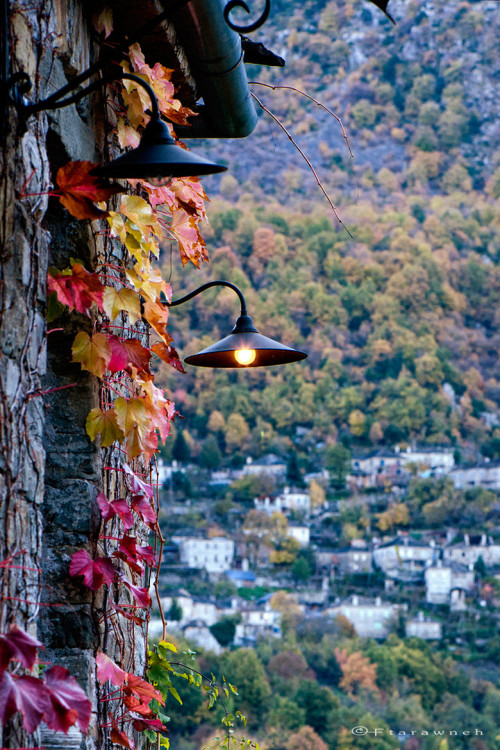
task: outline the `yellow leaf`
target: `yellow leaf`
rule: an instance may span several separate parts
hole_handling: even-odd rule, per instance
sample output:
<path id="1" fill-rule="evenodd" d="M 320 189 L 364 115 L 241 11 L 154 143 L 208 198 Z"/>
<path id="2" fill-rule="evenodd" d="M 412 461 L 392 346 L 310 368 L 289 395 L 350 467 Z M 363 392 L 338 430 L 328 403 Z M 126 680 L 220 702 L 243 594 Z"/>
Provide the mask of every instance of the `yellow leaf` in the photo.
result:
<path id="1" fill-rule="evenodd" d="M 120 207 L 120 212 L 128 218 L 144 235 L 147 240 L 152 232 L 161 238 L 162 231 L 160 226 L 151 206 L 141 197 L 134 195 L 128 195 L 123 198 Z"/>
<path id="2" fill-rule="evenodd" d="M 89 337 L 87 333 L 81 331 L 76 336 L 72 347 L 73 361 L 81 364 L 82 369 L 87 370 L 98 377 L 102 378 L 106 370 L 107 365 L 111 357 L 111 350 L 107 339 L 105 335 L 100 333 L 96 333 Z"/>
<path id="3" fill-rule="evenodd" d="M 86 429 L 87 433 L 92 440 L 95 440 L 97 434 L 101 434 L 101 447 L 109 447 L 113 442 L 117 441 L 121 442 L 124 437 L 123 432 L 118 425 L 115 412 L 113 408 L 105 412 L 98 408 L 94 408 L 89 414 L 86 421 Z"/>
<path id="4" fill-rule="evenodd" d="M 162 640 L 159 643 L 159 645 L 176 653 L 178 652 L 177 647 L 173 643 Z"/>
<path id="5" fill-rule="evenodd" d="M 119 289 L 109 286 L 104 288 L 103 299 L 103 309 L 112 322 L 121 311 L 125 311 L 129 316 L 130 321 L 132 325 L 137 321 L 141 313 L 140 299 L 137 293 L 133 290 L 124 287 Z"/>

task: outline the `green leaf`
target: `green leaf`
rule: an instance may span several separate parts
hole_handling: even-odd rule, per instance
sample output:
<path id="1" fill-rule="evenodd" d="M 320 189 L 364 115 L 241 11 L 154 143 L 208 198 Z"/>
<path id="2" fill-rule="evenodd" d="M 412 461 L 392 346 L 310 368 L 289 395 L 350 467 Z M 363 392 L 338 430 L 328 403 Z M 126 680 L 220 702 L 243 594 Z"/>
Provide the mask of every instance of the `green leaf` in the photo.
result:
<path id="1" fill-rule="evenodd" d="M 182 700 L 177 690 L 173 686 L 169 686 L 169 691 L 178 702 L 182 705 Z"/>

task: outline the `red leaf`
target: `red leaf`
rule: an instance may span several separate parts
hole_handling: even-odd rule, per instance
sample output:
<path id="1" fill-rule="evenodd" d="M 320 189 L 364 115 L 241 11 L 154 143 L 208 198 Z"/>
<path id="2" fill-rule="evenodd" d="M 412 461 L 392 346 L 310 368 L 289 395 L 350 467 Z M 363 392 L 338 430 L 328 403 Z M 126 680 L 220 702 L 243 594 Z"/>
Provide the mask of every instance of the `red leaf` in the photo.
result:
<path id="1" fill-rule="evenodd" d="M 167 732 L 169 731 L 167 729 L 160 719 L 136 719 L 132 722 L 132 726 L 135 730 L 140 732 L 149 729 L 156 731 Z"/>
<path id="2" fill-rule="evenodd" d="M 135 600 L 141 607 L 148 608 L 151 604 L 151 598 L 146 588 L 137 587 L 133 584 L 122 574 L 121 579 L 124 585 L 128 588 Z"/>
<path id="3" fill-rule="evenodd" d="M 133 742 L 129 739 L 125 733 L 119 730 L 116 721 L 112 718 L 112 728 L 110 736 L 112 742 L 126 748 L 130 750 L 134 750 L 134 746 Z"/>
<path id="4" fill-rule="evenodd" d="M 156 715 L 154 713 L 147 703 L 144 703 L 140 700 L 132 695 L 128 695 L 123 697 L 122 701 L 128 710 L 132 711 L 144 717 L 153 717 Z"/>
<path id="5" fill-rule="evenodd" d="M 151 505 L 148 499 L 142 495 L 133 495 L 131 499 L 131 505 L 133 510 L 141 517 L 144 522 L 152 528 L 156 527 L 157 520 L 156 511 Z"/>
<path id="6" fill-rule="evenodd" d="M 136 539 L 126 535 L 119 541 L 119 550 L 113 554 L 114 556 L 124 560 L 134 570 L 139 573 L 143 572 L 142 560 L 151 567 L 155 565 L 154 551 L 151 546 L 142 547 L 136 545 Z"/>
<path id="7" fill-rule="evenodd" d="M 114 685 L 118 687 L 122 685 L 126 681 L 128 674 L 111 660 L 106 654 L 99 652 L 96 657 L 97 677 L 100 683 L 104 683 L 108 680 Z"/>
<path id="8" fill-rule="evenodd" d="M 127 464 L 123 464 L 122 467 L 124 471 L 130 478 L 130 483 L 131 489 L 134 494 L 142 494 L 148 496 L 151 500 L 153 497 L 153 490 L 152 486 L 146 483 L 137 476 Z"/>
<path id="9" fill-rule="evenodd" d="M 102 585 L 104 581 L 109 584 L 114 580 L 115 571 L 111 559 L 106 557 L 99 557 L 93 560 L 86 550 L 78 550 L 72 557 L 69 573 L 72 576 L 82 575 L 84 579 L 84 585 L 96 592 Z"/>
<path id="10" fill-rule="evenodd" d="M 37 653 L 37 648 L 44 648 L 38 640 L 21 630 L 16 625 L 11 625 L 8 633 L 0 636 L 0 673 L 6 669 L 10 660 L 14 659 L 20 662 L 26 668 L 31 670 L 36 659 Z"/>
<path id="11" fill-rule="evenodd" d="M 60 201 L 72 215 L 79 219 L 95 219 L 103 218 L 108 213 L 96 207 L 94 203 L 106 200 L 111 196 L 125 190 L 118 186 L 101 186 L 97 177 L 88 173 L 98 165 L 88 161 L 74 161 L 67 164 L 59 169 L 56 176 L 56 181 L 61 193 Z"/>
<path id="12" fill-rule="evenodd" d="M 77 723 L 82 732 L 86 732 L 91 716 L 91 703 L 83 690 L 78 684 L 76 680 L 64 667 L 56 665 L 44 672 L 44 681 L 49 691 L 50 701 L 49 709 L 45 713 L 44 719 L 48 727 L 57 731 L 62 731 L 66 733 L 71 726 Z"/>
<path id="13" fill-rule="evenodd" d="M 171 346 L 167 346 L 164 342 L 158 342 L 152 345 L 151 350 L 165 362 L 184 374 L 185 372 L 183 365 L 175 348 Z"/>
<path id="14" fill-rule="evenodd" d="M 58 300 L 61 304 L 66 305 L 71 309 L 75 309 L 81 313 L 89 315 L 93 301 L 102 310 L 104 288 L 97 274 L 88 272 L 78 263 L 73 263 L 71 271 L 49 273 L 47 277 L 47 287 L 49 292 L 55 292 Z"/>
<path id="15" fill-rule="evenodd" d="M 104 521 L 108 521 L 116 515 L 116 511 L 106 496 L 100 491 L 97 496 L 97 501 L 102 517 Z"/>
<path id="16" fill-rule="evenodd" d="M 42 680 L 31 676 L 14 677 L 5 671 L 0 681 L 0 724 L 5 724 L 18 710 L 22 713 L 24 729 L 30 734 L 37 728 L 49 707 L 49 699 L 46 687 Z"/>
<path id="17" fill-rule="evenodd" d="M 127 683 L 124 688 L 124 692 L 129 695 L 133 695 L 134 696 L 143 702 L 149 704 L 152 699 L 156 699 L 160 704 L 164 705 L 165 702 L 160 692 L 154 688 L 151 684 L 135 675 L 130 673 L 127 679 Z"/>
<path id="18" fill-rule="evenodd" d="M 112 372 L 116 372 L 124 370 L 130 370 L 131 367 L 135 367 L 138 373 L 146 372 L 149 373 L 149 364 L 151 352 L 140 343 L 136 338 L 124 339 L 114 335 L 109 335 L 108 340 L 111 350 L 112 355 L 107 368 Z"/>
<path id="19" fill-rule="evenodd" d="M 110 503 L 110 504 L 121 519 L 124 525 L 125 532 L 134 525 L 134 518 L 131 512 L 127 502 L 125 499 L 118 499 Z"/>

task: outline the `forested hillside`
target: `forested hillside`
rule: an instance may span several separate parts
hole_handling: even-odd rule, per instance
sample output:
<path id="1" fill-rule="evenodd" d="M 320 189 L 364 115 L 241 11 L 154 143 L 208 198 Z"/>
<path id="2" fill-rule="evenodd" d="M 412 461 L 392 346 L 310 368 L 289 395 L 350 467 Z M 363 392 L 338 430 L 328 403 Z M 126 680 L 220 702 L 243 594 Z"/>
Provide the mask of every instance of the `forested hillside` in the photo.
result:
<path id="1" fill-rule="evenodd" d="M 301 156 L 275 122 L 264 113 L 255 135 L 242 142 L 216 141 L 211 154 L 228 162 L 229 174 L 205 184 L 212 200 L 209 212 L 210 226 L 205 232 L 212 262 L 199 271 L 171 274 L 175 295 L 209 279 L 220 278 L 239 284 L 247 297 L 251 314 L 260 332 L 309 352 L 306 362 L 285 367 L 231 373 L 191 368 L 186 375 L 164 371 L 162 377 L 174 387 L 176 404 L 186 420 L 181 427 L 200 437 L 222 428 L 217 412 L 232 423 L 227 449 L 245 449 L 256 455 L 270 449 L 282 449 L 302 426 L 315 442 L 343 440 L 361 446 L 417 440 L 455 445 L 465 457 L 500 457 L 500 431 L 496 425 L 500 399 L 499 331 L 500 177 L 500 64 L 498 50 L 500 15 L 497 3 L 409 2 L 392 5 L 395 27 L 373 6 L 358 2 L 310 0 L 302 3 L 274 2 L 271 18 L 255 37 L 287 59 L 286 69 L 251 68 L 250 79 L 300 89 L 341 116 L 355 157 L 351 158 L 338 123 L 328 113 L 294 91 L 251 86 L 255 94 L 278 117 L 310 159 L 338 209 L 345 228 L 338 223 Z M 209 291 L 171 315 L 170 328 L 183 357 L 228 334 L 238 313 L 237 298 L 228 290 Z M 163 263 L 167 278 L 171 271 L 168 250 Z"/>

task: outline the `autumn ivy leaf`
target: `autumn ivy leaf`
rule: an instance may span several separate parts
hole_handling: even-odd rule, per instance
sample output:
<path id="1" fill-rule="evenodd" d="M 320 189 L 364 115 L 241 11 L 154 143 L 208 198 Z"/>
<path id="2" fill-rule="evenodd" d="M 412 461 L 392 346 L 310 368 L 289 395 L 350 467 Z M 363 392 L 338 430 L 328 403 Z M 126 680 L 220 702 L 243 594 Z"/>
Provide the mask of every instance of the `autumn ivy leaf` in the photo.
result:
<path id="1" fill-rule="evenodd" d="M 135 719 L 132 721 L 132 725 L 135 730 L 140 732 L 149 729 L 158 732 L 168 732 L 167 727 L 162 723 L 160 719 L 149 719 L 141 718 L 139 719 Z"/>
<path id="2" fill-rule="evenodd" d="M 157 700 L 162 706 L 165 702 L 160 692 L 152 685 L 148 682 L 131 673 L 128 675 L 127 682 L 124 688 L 124 692 L 137 698 L 143 702 L 149 704 L 152 699 Z"/>
<path id="3" fill-rule="evenodd" d="M 21 711 L 24 729 L 30 734 L 36 730 L 43 718 L 45 713 L 49 709 L 48 694 L 45 685 L 41 679 L 30 676 L 15 677 L 6 671 L 0 679 L 0 725 L 4 725 L 17 711 Z"/>
<path id="4" fill-rule="evenodd" d="M 129 612 L 115 603 L 111 603 L 110 605 L 112 609 L 125 618 L 131 621 L 140 626 L 144 625 L 145 620 L 139 617 L 132 612 Z"/>
<path id="5" fill-rule="evenodd" d="M 152 709 L 148 704 L 143 702 L 134 696 L 132 695 L 125 695 L 122 700 L 123 704 L 128 710 L 138 714 L 143 717 L 149 717 L 153 718 L 155 715 Z"/>
<path id="6" fill-rule="evenodd" d="M 151 505 L 148 499 L 142 495 L 133 495 L 131 499 L 131 507 L 150 528 L 155 528 L 157 521 L 156 511 Z"/>
<path id="7" fill-rule="evenodd" d="M 125 534 L 120 540 L 118 550 L 114 552 L 114 556 L 125 561 L 133 569 L 139 573 L 143 573 L 143 567 L 142 562 L 145 562 L 148 566 L 153 567 L 155 563 L 154 551 L 150 545 L 144 546 L 137 546 L 136 539 Z"/>
<path id="8" fill-rule="evenodd" d="M 160 269 L 151 266 L 150 260 L 146 260 L 141 264 L 137 263 L 133 269 L 126 269 L 125 271 L 128 281 L 132 283 L 138 292 L 152 302 L 155 302 L 163 293 L 168 301 L 171 301 L 171 286 L 162 277 Z"/>
<path id="9" fill-rule="evenodd" d="M 200 235 L 196 219 L 193 215 L 187 212 L 184 208 L 174 209 L 172 215 L 172 220 L 169 226 L 169 231 L 178 242 L 183 266 L 188 262 L 192 262 L 195 266 L 199 268 L 202 261 L 208 260 L 208 257 L 204 241 Z"/>
<path id="10" fill-rule="evenodd" d="M 137 587 L 128 580 L 126 576 L 122 575 L 120 579 L 122 582 L 129 590 L 135 600 L 140 607 L 147 608 L 151 605 L 151 598 L 146 588 Z"/>
<path id="11" fill-rule="evenodd" d="M 72 347 L 73 359 L 72 361 L 81 363 L 82 369 L 87 370 L 98 377 L 102 378 L 106 370 L 108 362 L 111 358 L 111 350 L 106 336 L 101 333 L 95 333 L 91 336 L 81 330 L 76 336 Z"/>
<path id="12" fill-rule="evenodd" d="M 84 585 L 96 592 L 103 584 L 105 580 L 109 585 L 114 579 L 116 573 L 110 558 L 106 557 L 99 557 L 92 559 L 86 550 L 79 550 L 73 554 L 69 570 L 70 577 L 80 575 L 84 577 Z"/>
<path id="13" fill-rule="evenodd" d="M 151 415 L 146 402 L 145 398 L 135 398 L 127 399 L 119 396 L 114 403 L 114 407 L 118 425 L 123 432 L 127 441 L 134 444 L 134 451 L 128 451 L 129 456 L 132 458 L 142 452 L 144 443 L 148 434 L 151 430 Z"/>
<path id="14" fill-rule="evenodd" d="M 87 730 L 91 716 L 91 703 L 82 689 L 78 684 L 75 678 L 62 666 L 57 665 L 50 668 L 44 672 L 43 679 L 48 689 L 50 701 L 48 710 L 45 711 L 44 720 L 48 727 L 53 730 L 67 732 L 76 722 L 83 733 Z"/>
<path id="15" fill-rule="evenodd" d="M 153 489 L 151 485 L 141 480 L 139 476 L 133 472 L 133 471 L 127 464 L 123 464 L 122 467 L 123 471 L 129 476 L 129 478 L 131 489 L 134 494 L 141 494 L 145 495 L 151 499 L 153 498 Z"/>
<path id="16" fill-rule="evenodd" d="M 158 302 L 152 302 L 148 300 L 144 305 L 144 308 L 142 314 L 143 318 L 154 328 L 157 333 L 169 343 L 172 340 L 166 329 L 166 325 L 168 320 L 169 312 L 168 306 Z"/>
<path id="17" fill-rule="evenodd" d="M 143 198 L 135 195 L 128 195 L 123 198 L 120 207 L 120 213 L 128 218 L 142 233 L 147 240 L 152 233 L 161 238 L 162 236 L 162 230 L 160 225 L 151 205 L 146 202 Z"/>
<path id="18" fill-rule="evenodd" d="M 90 307 L 95 302 L 99 309 L 102 309 L 103 295 L 103 286 L 97 274 L 86 271 L 81 264 L 74 262 L 71 268 L 61 272 L 56 269 L 50 269 L 47 278 L 47 291 L 55 294 L 59 303 L 86 315 L 90 315 Z"/>
<path id="19" fill-rule="evenodd" d="M 72 161 L 59 169 L 56 176 L 56 181 L 60 191 L 59 200 L 76 219 L 99 219 L 105 217 L 108 213 L 93 205 L 97 202 L 108 200 L 112 195 L 124 191 L 120 186 L 103 186 L 97 177 L 90 174 L 90 171 L 98 166 L 89 161 Z"/>
<path id="20" fill-rule="evenodd" d="M 185 373 L 183 365 L 175 348 L 162 342 L 158 342 L 152 345 L 151 350 L 165 362 L 182 373 Z"/>
<path id="21" fill-rule="evenodd" d="M 97 677 L 98 681 L 102 684 L 108 680 L 115 686 L 120 687 L 126 680 L 128 676 L 128 673 L 122 669 L 109 657 L 104 652 L 99 652 L 96 657 Z"/>
<path id="22" fill-rule="evenodd" d="M 35 662 L 37 655 L 37 648 L 44 648 L 37 639 L 20 629 L 15 625 L 11 625 L 9 629 L 8 633 L 0 635 L 0 673 L 4 671 L 11 660 L 19 661 L 25 668 L 31 670 Z"/>
<path id="23" fill-rule="evenodd" d="M 139 144 L 141 139 L 138 130 L 127 123 L 123 117 L 119 116 L 117 122 L 117 130 L 118 140 L 121 148 L 129 147 L 136 148 Z"/>
<path id="24" fill-rule="evenodd" d="M 111 358 L 108 364 L 108 369 L 112 372 L 127 370 L 131 367 L 135 367 L 139 373 L 145 372 L 149 373 L 149 365 L 151 354 L 150 350 L 141 345 L 139 340 L 134 338 L 126 339 L 113 335 L 109 335 L 108 340 L 111 351 Z"/>
<path id="25" fill-rule="evenodd" d="M 104 7 L 100 12 L 94 15 L 92 21 L 95 28 L 98 33 L 104 32 L 104 38 L 106 38 L 112 33 L 113 29 L 113 10 L 109 7 Z"/>
<path id="26" fill-rule="evenodd" d="M 141 308 L 140 299 L 136 291 L 125 287 L 117 289 L 111 286 L 105 286 L 102 300 L 104 311 L 111 321 L 115 319 L 119 313 L 123 311 L 127 313 L 132 325 L 137 321 L 141 313 Z"/>
<path id="27" fill-rule="evenodd" d="M 127 736 L 123 731 L 119 730 L 116 720 L 111 719 L 112 724 L 112 728 L 110 734 L 110 738 L 112 742 L 128 749 L 129 750 L 134 750 L 134 745 L 132 741 Z"/>
<path id="28" fill-rule="evenodd" d="M 181 178 L 174 178 L 169 185 L 170 190 L 183 207 L 189 213 L 195 212 L 200 219 L 205 218 L 205 201 L 209 200 L 198 177 L 185 177 Z"/>
<path id="29" fill-rule="evenodd" d="M 125 499 L 118 499 L 111 502 L 107 499 L 103 493 L 98 493 L 97 500 L 103 519 L 106 521 L 118 515 L 121 519 L 123 523 L 125 532 L 134 525 L 134 519 L 127 502 Z"/>
<path id="30" fill-rule="evenodd" d="M 94 408 L 89 413 L 86 420 L 86 432 L 93 441 L 99 433 L 101 437 L 101 447 L 108 447 L 116 441 L 122 442 L 124 438 L 124 434 L 117 422 L 116 414 L 113 408 L 109 409 L 105 412 L 98 408 Z"/>

